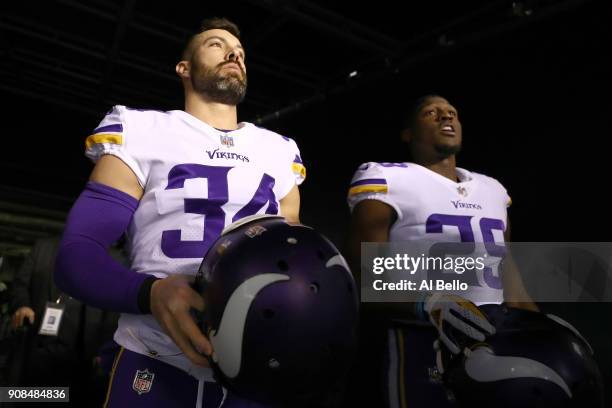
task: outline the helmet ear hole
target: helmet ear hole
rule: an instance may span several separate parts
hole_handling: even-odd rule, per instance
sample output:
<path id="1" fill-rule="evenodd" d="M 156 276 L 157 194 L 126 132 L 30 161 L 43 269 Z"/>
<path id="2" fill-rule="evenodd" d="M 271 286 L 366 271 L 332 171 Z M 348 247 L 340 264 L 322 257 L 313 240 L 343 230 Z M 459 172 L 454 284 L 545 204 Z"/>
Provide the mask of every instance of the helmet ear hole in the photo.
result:
<path id="1" fill-rule="evenodd" d="M 278 268 L 283 272 L 287 272 L 289 270 L 289 266 L 287 262 L 283 260 L 280 260 L 277 264 Z"/>
<path id="2" fill-rule="evenodd" d="M 273 358 L 270 358 L 268 362 L 268 367 L 273 370 L 277 370 L 280 369 L 280 363 L 277 359 Z"/>
<path id="3" fill-rule="evenodd" d="M 315 282 L 312 282 L 309 287 L 311 292 L 314 294 L 318 294 L 319 290 L 319 284 Z"/>
<path id="4" fill-rule="evenodd" d="M 321 250 L 317 250 L 316 252 L 318 257 L 320 258 L 318 259 L 325 260 L 325 257 L 322 251 Z"/>
<path id="5" fill-rule="evenodd" d="M 270 319 L 274 317 L 275 315 L 275 314 L 274 310 L 270 309 L 264 309 L 262 312 L 262 317 L 263 315 L 264 319 Z"/>

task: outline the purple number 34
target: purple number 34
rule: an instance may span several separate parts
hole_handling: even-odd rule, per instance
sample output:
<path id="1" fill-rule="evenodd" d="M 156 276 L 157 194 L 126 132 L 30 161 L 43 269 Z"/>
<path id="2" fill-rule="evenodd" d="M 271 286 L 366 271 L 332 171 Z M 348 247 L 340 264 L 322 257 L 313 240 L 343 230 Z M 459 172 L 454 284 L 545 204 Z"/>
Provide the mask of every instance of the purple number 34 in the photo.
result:
<path id="1" fill-rule="evenodd" d="M 184 213 L 199 214 L 204 215 L 204 235 L 202 240 L 197 241 L 181 239 L 181 230 L 168 230 L 162 232 L 161 248 L 164 254 L 171 258 L 202 258 L 214 241 L 221 233 L 224 227 L 226 214 L 222 207 L 229 200 L 228 183 L 228 173 L 234 167 L 209 166 L 198 164 L 182 164 L 173 167 L 169 172 L 167 190 L 184 188 L 185 180 L 200 178 L 207 180 L 207 198 L 184 198 Z M 249 215 L 255 214 L 267 204 L 266 214 L 278 214 L 278 206 L 273 190 L 275 183 L 274 178 L 264 173 L 257 189 L 251 200 L 232 217 L 232 222 L 236 221 Z"/>

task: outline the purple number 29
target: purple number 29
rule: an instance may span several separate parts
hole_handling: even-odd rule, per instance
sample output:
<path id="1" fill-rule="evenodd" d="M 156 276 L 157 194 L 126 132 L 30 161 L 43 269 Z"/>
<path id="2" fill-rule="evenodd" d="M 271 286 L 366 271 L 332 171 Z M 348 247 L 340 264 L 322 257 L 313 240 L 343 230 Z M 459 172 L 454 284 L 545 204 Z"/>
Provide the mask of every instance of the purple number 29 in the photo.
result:
<path id="1" fill-rule="evenodd" d="M 161 248 L 164 254 L 171 258 L 202 258 L 210 246 L 221 233 L 224 227 L 226 214 L 222 206 L 228 202 L 228 174 L 232 167 L 212 166 L 197 164 L 182 164 L 174 167 L 169 171 L 167 190 L 184 188 L 185 181 L 190 179 L 199 178 L 207 180 L 207 198 L 184 198 L 184 213 L 199 214 L 204 215 L 204 235 L 201 241 L 181 240 L 181 230 L 168 230 L 162 232 Z M 234 215 L 232 222 L 250 215 L 256 214 L 264 205 L 268 204 L 265 214 L 278 214 L 278 207 L 273 190 L 275 182 L 274 177 L 264 174 L 254 195 L 249 202 Z"/>

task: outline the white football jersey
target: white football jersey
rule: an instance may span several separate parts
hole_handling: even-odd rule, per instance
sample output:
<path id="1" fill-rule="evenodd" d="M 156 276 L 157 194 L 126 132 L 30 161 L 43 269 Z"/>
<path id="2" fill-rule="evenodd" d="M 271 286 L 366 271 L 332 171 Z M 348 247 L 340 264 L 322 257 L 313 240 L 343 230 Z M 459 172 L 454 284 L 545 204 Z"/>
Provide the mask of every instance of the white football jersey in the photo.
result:
<path id="1" fill-rule="evenodd" d="M 494 262 L 504 241 L 504 233 L 507 223 L 507 208 L 511 202 L 506 190 L 497 180 L 480 174 L 457 168 L 458 183 L 422 166 L 412 163 L 378 163 L 370 162 L 360 166 L 353 177 L 348 194 L 348 200 L 351 211 L 359 201 L 372 199 L 381 201 L 392 207 L 397 215 L 397 219 L 390 229 L 389 241 L 413 241 L 417 240 L 439 242 L 463 242 L 486 243 L 476 247 L 488 250 L 489 261 Z M 461 294 L 477 304 L 490 303 L 501 303 L 503 299 L 503 290 L 497 266 L 480 270 L 476 270 L 476 275 L 467 292 Z"/>
<path id="2" fill-rule="evenodd" d="M 128 239 L 132 269 L 136 272 L 150 274 L 162 278 L 172 274 L 186 274 L 195 275 L 207 250 L 226 226 L 239 219 L 254 214 L 278 214 L 280 200 L 305 179 L 305 172 L 296 143 L 291 139 L 248 123 L 241 123 L 236 131 L 220 131 L 181 110 L 167 112 L 129 109 L 123 106 L 115 106 L 86 140 L 86 155 L 94 161 L 106 153 L 118 157 L 134 172 L 144 192 L 128 230 Z M 151 315 L 122 314 L 114 339 L 129 350 L 158 357 L 175 356 L 172 363 L 189 371 L 191 366 L 173 342 L 163 331 Z"/>

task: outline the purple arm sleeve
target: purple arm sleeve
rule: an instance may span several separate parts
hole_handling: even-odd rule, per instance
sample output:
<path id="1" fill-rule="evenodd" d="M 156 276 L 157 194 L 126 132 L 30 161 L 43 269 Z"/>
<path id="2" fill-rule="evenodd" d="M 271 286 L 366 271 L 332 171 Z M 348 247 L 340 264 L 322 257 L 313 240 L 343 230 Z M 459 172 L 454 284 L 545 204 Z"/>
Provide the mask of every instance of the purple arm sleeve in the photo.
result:
<path id="1" fill-rule="evenodd" d="M 127 313 L 148 313 L 139 306 L 139 290 L 150 275 L 137 273 L 120 264 L 111 257 L 108 250 L 112 243 L 118 240 L 127 228 L 138 205 L 138 200 L 125 193 L 105 185 L 89 182 L 73 206 L 68 217 L 63 237 L 56 257 L 55 282 L 59 289 L 71 296 L 93 306 L 109 310 Z"/>

